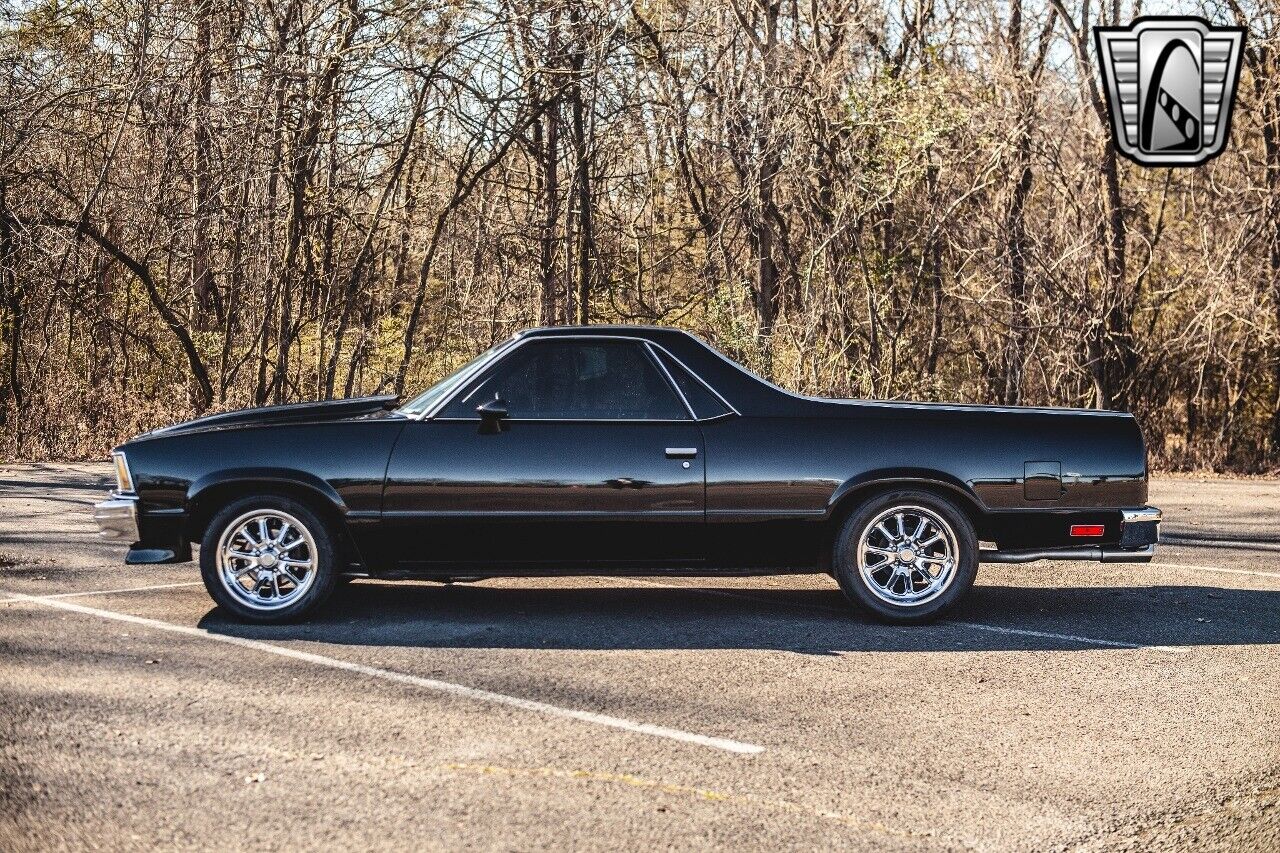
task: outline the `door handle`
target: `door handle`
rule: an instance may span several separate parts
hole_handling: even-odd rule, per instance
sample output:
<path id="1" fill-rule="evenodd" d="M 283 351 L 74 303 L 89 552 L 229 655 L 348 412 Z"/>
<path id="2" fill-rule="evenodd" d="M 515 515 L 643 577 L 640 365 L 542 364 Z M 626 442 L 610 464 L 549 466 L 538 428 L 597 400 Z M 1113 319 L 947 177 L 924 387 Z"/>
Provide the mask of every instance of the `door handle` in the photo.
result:
<path id="1" fill-rule="evenodd" d="M 666 447 L 665 454 L 667 458 L 677 459 L 678 458 L 687 459 L 696 457 L 697 453 L 697 448 L 683 447 Z"/>

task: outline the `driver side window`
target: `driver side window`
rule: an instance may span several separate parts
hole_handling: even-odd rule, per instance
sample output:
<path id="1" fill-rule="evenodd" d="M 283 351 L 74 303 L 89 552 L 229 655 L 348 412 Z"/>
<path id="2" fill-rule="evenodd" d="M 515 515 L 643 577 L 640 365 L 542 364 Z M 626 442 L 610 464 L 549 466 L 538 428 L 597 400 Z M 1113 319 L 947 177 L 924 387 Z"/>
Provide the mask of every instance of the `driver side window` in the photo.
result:
<path id="1" fill-rule="evenodd" d="M 610 420 L 689 420 L 688 412 L 641 344 L 632 341 L 575 339 L 566 341 L 531 341 L 507 355 L 484 379 L 446 406 L 440 416 L 455 418 L 474 418 L 476 406 L 496 397 L 506 402 L 511 419 Z"/>

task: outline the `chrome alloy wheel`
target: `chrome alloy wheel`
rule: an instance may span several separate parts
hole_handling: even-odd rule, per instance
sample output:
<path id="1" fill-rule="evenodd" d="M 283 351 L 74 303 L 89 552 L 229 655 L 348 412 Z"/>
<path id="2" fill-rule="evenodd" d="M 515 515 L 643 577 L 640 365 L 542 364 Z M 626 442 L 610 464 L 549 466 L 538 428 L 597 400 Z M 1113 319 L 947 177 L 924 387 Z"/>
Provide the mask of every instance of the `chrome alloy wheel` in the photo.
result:
<path id="1" fill-rule="evenodd" d="M 312 535 L 296 517 L 277 509 L 261 509 L 245 513 L 226 526 L 219 540 L 217 555 L 218 578 L 225 589 L 241 603 L 255 610 L 269 611 L 282 609 L 299 600 L 313 585 L 317 576 L 317 548 Z"/>
<path id="2" fill-rule="evenodd" d="M 938 513 L 920 506 L 897 506 L 880 513 L 864 528 L 857 545 L 857 566 L 863 582 L 871 593 L 886 603 L 899 606 L 918 606 L 933 600 L 945 592 L 956 576 L 959 551 L 956 535 L 949 524 Z"/>

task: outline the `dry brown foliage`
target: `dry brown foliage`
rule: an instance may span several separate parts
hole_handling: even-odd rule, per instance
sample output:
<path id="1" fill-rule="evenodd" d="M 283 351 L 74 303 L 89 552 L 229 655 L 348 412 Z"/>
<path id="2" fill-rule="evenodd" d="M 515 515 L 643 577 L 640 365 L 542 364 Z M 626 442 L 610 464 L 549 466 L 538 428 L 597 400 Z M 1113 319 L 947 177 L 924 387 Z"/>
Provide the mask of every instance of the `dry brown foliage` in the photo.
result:
<path id="1" fill-rule="evenodd" d="M 1265 471 L 1280 465 L 1280 94 L 1275 3 L 1188 5 L 1185 10 L 1251 28 L 1229 150 L 1203 169 L 1141 169 L 1113 155 L 1097 91 L 1090 26 L 1129 19 L 1128 4 L 711 0 L 107 0 L 98 3 L 0 0 L 0 457 L 92 457 L 138 431 L 212 409 L 418 388 L 493 342 L 527 325 L 578 322 L 654 323 L 689 328 L 783 385 L 817 394 L 1127 408 L 1141 417 L 1158 466 Z"/>

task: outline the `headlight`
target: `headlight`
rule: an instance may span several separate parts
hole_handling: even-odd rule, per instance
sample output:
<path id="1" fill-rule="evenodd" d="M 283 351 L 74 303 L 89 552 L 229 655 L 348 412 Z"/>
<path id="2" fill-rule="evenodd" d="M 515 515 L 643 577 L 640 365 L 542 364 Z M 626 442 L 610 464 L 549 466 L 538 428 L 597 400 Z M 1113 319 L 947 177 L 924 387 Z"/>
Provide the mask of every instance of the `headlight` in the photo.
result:
<path id="1" fill-rule="evenodd" d="M 118 491 L 122 493 L 132 493 L 134 490 L 134 486 L 126 458 L 123 452 L 113 452 L 112 455 L 116 473 L 118 487 Z"/>

